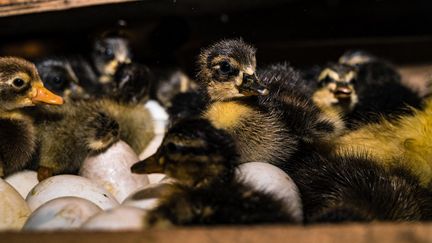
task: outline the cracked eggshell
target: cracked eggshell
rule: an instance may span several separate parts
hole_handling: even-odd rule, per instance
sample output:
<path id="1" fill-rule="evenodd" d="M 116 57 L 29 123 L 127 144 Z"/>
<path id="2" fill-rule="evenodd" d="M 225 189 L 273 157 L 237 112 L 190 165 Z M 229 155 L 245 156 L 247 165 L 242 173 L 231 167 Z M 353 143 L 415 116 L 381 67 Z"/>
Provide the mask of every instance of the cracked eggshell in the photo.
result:
<path id="1" fill-rule="evenodd" d="M 131 194 L 128 198 L 125 199 L 122 205 L 135 207 L 147 210 L 150 210 L 158 206 L 159 198 L 165 194 L 169 193 L 170 187 L 170 183 L 161 183 L 157 184 L 151 184 L 144 187 Z"/>
<path id="2" fill-rule="evenodd" d="M 80 176 L 72 175 L 60 175 L 48 178 L 41 182 L 33 188 L 27 196 L 26 200 L 31 210 L 33 211 L 43 204 L 53 199 L 61 197 L 72 196 L 86 199 L 94 203 L 104 210 L 112 208 L 120 204 L 117 201 L 107 190 L 88 179 Z"/>
<path id="3" fill-rule="evenodd" d="M 31 230 L 35 231 L 48 230 L 56 230 L 60 229 L 65 230 L 70 230 L 79 228 L 84 222 L 92 216 L 102 211 L 102 209 L 95 204 L 86 199 L 75 197 L 61 197 L 49 201 L 42 205 L 31 214 L 24 226 L 22 230 Z"/>
<path id="4" fill-rule="evenodd" d="M 302 202 L 297 185 L 294 182 L 285 172 L 275 166 L 268 163 L 258 162 L 248 162 L 240 165 L 236 171 L 236 177 L 242 181 L 252 186 L 258 190 L 264 191 L 269 193 L 277 198 L 282 200 L 286 206 L 285 210 L 293 216 L 298 222 L 302 222 L 303 218 Z"/>
<path id="5" fill-rule="evenodd" d="M 116 230 L 116 231 L 137 230 L 144 228 L 144 224 L 145 222 L 144 218 L 146 215 L 146 211 L 138 208 L 125 206 L 121 206 L 116 208 L 102 212 L 92 217 L 86 222 L 82 226 L 81 228 L 87 230 L 107 230 L 111 231 Z"/>
<path id="6" fill-rule="evenodd" d="M 139 159 L 138 157 L 129 145 L 122 141 L 119 141 L 111 146 L 111 147 L 104 152 L 98 155 L 86 158 L 80 170 L 80 175 L 89 179 L 104 187 L 107 190 L 120 202 L 121 202 L 131 193 L 137 189 L 150 183 L 147 175 L 139 174 L 133 174 L 130 169 Z"/>
<path id="7" fill-rule="evenodd" d="M 5 180 L 7 182 L 18 191 L 23 198 L 26 198 L 28 194 L 34 186 L 36 186 L 39 182 L 37 178 L 37 173 L 34 171 L 25 170 L 13 174 L 7 177 Z"/>
<path id="8" fill-rule="evenodd" d="M 30 214 L 30 210 L 27 204 L 21 195 L 10 185 L 6 182 L 0 178 L 0 230 L 20 230 L 29 216 Z"/>

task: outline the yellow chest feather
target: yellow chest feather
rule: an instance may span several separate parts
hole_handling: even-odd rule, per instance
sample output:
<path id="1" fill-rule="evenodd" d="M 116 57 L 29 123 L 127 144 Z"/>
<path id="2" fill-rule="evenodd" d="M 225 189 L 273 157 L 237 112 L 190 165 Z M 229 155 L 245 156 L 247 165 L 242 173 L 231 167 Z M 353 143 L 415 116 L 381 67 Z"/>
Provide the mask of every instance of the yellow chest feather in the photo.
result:
<path id="1" fill-rule="evenodd" d="M 205 112 L 204 116 L 218 129 L 228 129 L 233 128 L 240 124 L 244 118 L 248 117 L 253 111 L 253 109 L 237 102 L 229 101 L 231 102 L 217 102 L 211 105 L 209 109 Z"/>

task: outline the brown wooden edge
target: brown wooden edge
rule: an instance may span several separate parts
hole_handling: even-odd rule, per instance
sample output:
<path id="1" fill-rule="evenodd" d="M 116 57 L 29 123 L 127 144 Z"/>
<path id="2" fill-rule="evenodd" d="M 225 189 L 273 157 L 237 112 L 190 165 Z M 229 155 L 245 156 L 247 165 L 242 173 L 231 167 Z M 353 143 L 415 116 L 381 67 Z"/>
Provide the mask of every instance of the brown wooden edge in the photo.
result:
<path id="1" fill-rule="evenodd" d="M 151 242 L 172 243 L 176 242 L 189 243 L 214 243 L 221 242 L 244 243 L 267 242 L 271 243 L 288 242 L 315 242 L 319 243 L 336 242 L 360 243 L 373 242 L 390 242 L 394 243 L 411 242 L 432 242 L 432 224 L 429 223 L 401 224 L 374 223 L 369 224 L 327 225 L 309 226 L 305 227 L 297 226 L 259 226 L 247 227 L 243 226 L 221 227 L 209 227 L 179 228 L 167 230 L 146 230 L 135 232 L 63 232 L 41 233 L 29 233 L 31 232 L 17 233 L 10 232 L 0 234 L 0 242 L 47 243 L 62 243 L 75 242 L 90 243 L 101 242 L 108 243 L 113 242 L 120 243 L 130 243 Z"/>
<path id="2" fill-rule="evenodd" d="M 75 8 L 95 5 L 108 4 L 137 1 L 139 0 L 32 0 L 34 1 L 26 0 L 0 0 L 0 17 L 8 16 L 25 14 L 50 11 L 54 11 L 70 9 Z"/>

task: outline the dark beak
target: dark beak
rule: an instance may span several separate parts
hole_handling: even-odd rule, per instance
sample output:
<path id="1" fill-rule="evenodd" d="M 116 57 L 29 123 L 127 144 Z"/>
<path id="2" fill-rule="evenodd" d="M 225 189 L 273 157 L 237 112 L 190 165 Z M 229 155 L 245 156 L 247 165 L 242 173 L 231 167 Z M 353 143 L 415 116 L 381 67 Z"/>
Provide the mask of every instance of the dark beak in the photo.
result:
<path id="1" fill-rule="evenodd" d="M 350 98 L 353 91 L 351 87 L 350 87 L 346 84 L 337 84 L 336 90 L 334 92 L 335 97 L 338 99 L 346 99 Z"/>
<path id="2" fill-rule="evenodd" d="M 134 164 L 131 168 L 132 173 L 142 174 L 159 173 L 164 173 L 164 170 L 163 163 L 159 163 L 164 159 L 163 157 L 159 158 L 160 157 L 156 154 L 144 160 L 138 162 Z"/>
<path id="3" fill-rule="evenodd" d="M 264 85 L 260 84 L 255 74 L 251 75 L 244 74 L 243 79 L 242 85 L 238 86 L 239 92 L 247 96 L 260 95 L 267 95 L 269 92 L 267 88 Z"/>

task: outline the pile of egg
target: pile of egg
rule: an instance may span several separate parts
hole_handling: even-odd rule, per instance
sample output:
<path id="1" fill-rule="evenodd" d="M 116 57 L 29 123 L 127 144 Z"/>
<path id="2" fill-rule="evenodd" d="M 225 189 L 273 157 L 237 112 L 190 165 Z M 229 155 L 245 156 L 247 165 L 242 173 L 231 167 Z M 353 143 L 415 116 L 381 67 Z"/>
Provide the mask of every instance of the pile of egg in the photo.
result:
<path id="1" fill-rule="evenodd" d="M 33 171 L 24 171 L 11 175 L 4 180 L 0 179 L 0 230 L 13 230 L 36 231 L 59 230 L 137 230 L 144 227 L 146 211 L 152 209 L 158 205 L 158 199 L 167 192 L 170 183 L 174 181 L 162 174 L 139 175 L 131 173 L 130 168 L 135 162 L 146 158 L 156 152 L 164 137 L 168 116 L 162 107 L 156 101 L 149 101 L 146 106 L 152 114 L 155 130 L 155 137 L 148 147 L 138 156 L 125 142 L 120 141 L 113 145 L 106 151 L 96 156 L 87 158 L 82 165 L 79 175 L 59 175 L 48 178 L 41 182 L 37 181 L 37 173 Z M 235 176 L 255 188 L 275 195 L 287 205 L 286 210 L 301 223 L 302 220 L 302 207 L 297 187 L 288 175 L 278 168 L 268 163 L 256 162 L 251 162 L 240 165 Z"/>
<path id="2" fill-rule="evenodd" d="M 37 173 L 33 171 L 22 171 L 0 180 L 0 230 L 58 230 L 87 229 L 137 229 L 142 227 L 143 218 L 146 211 L 156 206 L 157 198 L 164 186 L 171 182 L 162 174 L 139 175 L 131 173 L 130 168 L 134 163 L 149 156 L 155 152 L 162 141 L 168 116 L 162 107 L 156 101 L 149 101 L 146 106 L 152 114 L 155 130 L 155 137 L 148 147 L 139 156 L 132 150 L 129 145 L 122 141 L 117 142 L 106 151 L 96 156 L 88 157 L 84 162 L 78 175 L 57 175 L 40 182 L 37 179 Z"/>

